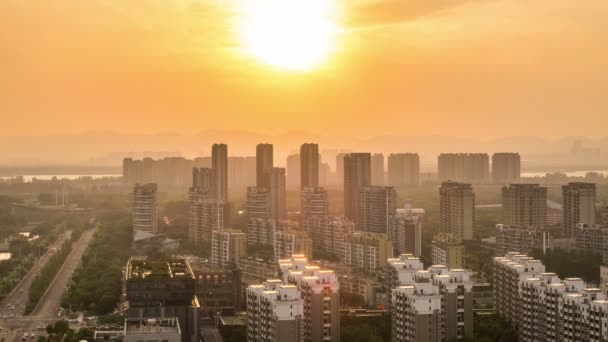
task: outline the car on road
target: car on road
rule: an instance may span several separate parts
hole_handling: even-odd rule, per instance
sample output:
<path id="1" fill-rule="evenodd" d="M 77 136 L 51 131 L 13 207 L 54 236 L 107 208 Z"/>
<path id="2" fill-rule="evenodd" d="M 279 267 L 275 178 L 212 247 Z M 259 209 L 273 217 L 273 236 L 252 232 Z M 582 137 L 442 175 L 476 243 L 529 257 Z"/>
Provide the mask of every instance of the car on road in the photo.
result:
<path id="1" fill-rule="evenodd" d="M 15 318 L 15 314 L 11 313 L 9 317 L 11 318 Z"/>

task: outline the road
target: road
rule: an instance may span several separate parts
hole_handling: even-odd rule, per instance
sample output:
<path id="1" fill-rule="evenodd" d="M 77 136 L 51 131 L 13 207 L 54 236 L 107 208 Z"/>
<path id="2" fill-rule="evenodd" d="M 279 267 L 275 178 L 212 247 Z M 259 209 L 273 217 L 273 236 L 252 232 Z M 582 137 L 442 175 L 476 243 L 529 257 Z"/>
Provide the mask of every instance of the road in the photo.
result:
<path id="1" fill-rule="evenodd" d="M 29 288 L 33 280 L 40 271 L 47 263 L 55 252 L 60 249 L 64 241 L 68 239 L 71 235 L 71 231 L 66 231 L 57 238 L 55 242 L 51 244 L 46 252 L 38 259 L 16 287 L 0 302 L 0 315 L 9 317 L 13 315 L 18 318 L 24 314 L 25 306 L 28 302 Z M 5 324 L 0 324 L 4 330 L 2 330 L 2 337 L 5 338 L 7 333 Z M 13 304 L 15 308 L 11 309 Z M 5 321 L 2 323 L 9 323 Z"/>
<path id="2" fill-rule="evenodd" d="M 89 229 L 83 233 L 80 239 L 74 243 L 72 250 L 37 305 L 29 316 L 22 316 L 27 299 L 27 294 L 31 283 L 31 279 L 26 283 L 25 281 L 19 285 L 24 291 L 13 291 L 2 303 L 2 309 L 8 310 L 7 304 L 15 304 L 19 313 L 15 319 L 9 319 L 5 321 L 5 328 L 10 330 L 2 337 L 6 337 L 8 341 L 19 341 L 24 333 L 38 332 L 35 329 L 40 325 L 45 325 L 58 319 L 57 314 L 58 308 L 61 302 L 61 298 L 72 274 L 79 264 L 82 256 L 92 237 L 95 229 Z M 34 275 L 38 273 L 41 267 L 35 272 L 28 274 L 33 280 Z M 11 297 L 15 292 L 19 293 L 19 296 Z"/>

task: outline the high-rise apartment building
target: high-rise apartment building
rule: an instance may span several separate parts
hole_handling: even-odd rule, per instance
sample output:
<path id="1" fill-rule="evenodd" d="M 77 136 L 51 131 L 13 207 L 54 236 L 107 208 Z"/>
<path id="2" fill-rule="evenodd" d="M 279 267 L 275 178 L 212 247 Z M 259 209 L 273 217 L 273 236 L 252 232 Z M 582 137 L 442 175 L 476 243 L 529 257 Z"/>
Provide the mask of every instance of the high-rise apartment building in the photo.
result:
<path id="1" fill-rule="evenodd" d="M 131 184 L 135 182 L 134 177 L 134 165 L 133 167 L 134 160 L 131 158 L 124 158 L 122 164 L 122 180 L 124 183 Z"/>
<path id="2" fill-rule="evenodd" d="M 492 157 L 492 179 L 495 184 L 503 184 L 516 183 L 520 181 L 521 169 L 521 158 L 519 153 L 495 153 Z"/>
<path id="3" fill-rule="evenodd" d="M 247 187 L 246 200 L 246 213 L 248 220 L 254 218 L 263 219 L 267 219 L 271 218 L 271 200 L 270 193 L 269 189 L 265 188 L 253 187 Z"/>
<path id="4" fill-rule="evenodd" d="M 265 188 L 269 189 L 271 184 L 272 173 L 273 167 L 273 144 L 258 144 L 256 148 L 256 177 L 257 179 L 256 186 L 260 188 Z"/>
<path id="5" fill-rule="evenodd" d="M 285 168 L 272 168 L 271 172 L 270 185 L 270 214 L 272 219 L 277 220 L 284 220 L 287 214 L 286 207 L 286 179 Z"/>
<path id="6" fill-rule="evenodd" d="M 396 214 L 396 192 L 393 187 L 379 186 L 368 186 L 360 189 L 359 194 L 357 224 L 357 229 L 362 231 L 378 233 L 388 233 L 391 217 Z"/>
<path id="7" fill-rule="evenodd" d="M 373 154 L 371 157 L 371 184 L 377 186 L 381 186 L 385 185 L 384 168 L 384 154 Z"/>
<path id="8" fill-rule="evenodd" d="M 451 269 L 461 269 L 465 268 L 464 251 L 462 240 L 456 237 L 451 233 L 439 233 L 434 235 L 432 243 L 432 263 L 435 265 L 444 265 Z"/>
<path id="9" fill-rule="evenodd" d="M 497 252 L 501 255 L 511 252 L 518 252 L 524 254 L 532 253 L 535 250 L 539 250 L 545 253 L 547 249 L 551 249 L 551 234 L 549 230 L 545 228 L 518 226 L 510 226 L 502 224 L 496 224 L 496 246 Z"/>
<path id="10" fill-rule="evenodd" d="M 344 187 L 344 159 L 347 154 L 348 153 L 338 153 L 336 156 L 336 176 L 338 185 L 343 189 Z"/>
<path id="11" fill-rule="evenodd" d="M 393 248 L 396 253 L 394 254 L 409 254 L 419 257 L 422 252 L 421 242 L 422 230 L 422 218 L 408 213 L 398 213 L 390 218 L 389 233 L 389 238 L 393 243 Z"/>
<path id="12" fill-rule="evenodd" d="M 192 242 L 197 243 L 203 241 L 210 241 L 212 237 L 212 231 L 218 230 L 220 231 L 230 226 L 230 216 L 229 205 L 226 201 L 205 198 L 203 199 L 192 197 L 192 190 L 189 205 L 189 237 Z"/>
<path id="13" fill-rule="evenodd" d="M 292 154 L 287 156 L 286 163 L 286 183 L 288 187 L 292 189 L 296 189 L 300 188 L 301 176 L 301 160 L 299 154 Z"/>
<path id="14" fill-rule="evenodd" d="M 246 234 L 239 231 L 230 229 L 226 229 L 222 230 L 216 230 L 212 232 L 211 255 L 211 262 L 214 267 L 236 267 L 236 263 L 240 258 L 248 256 L 246 250 L 247 247 Z"/>
<path id="15" fill-rule="evenodd" d="M 309 218 L 307 221 L 308 232 L 312 239 L 313 247 L 315 251 L 323 252 L 338 258 L 344 255 L 344 242 L 347 236 L 355 232 L 355 226 L 354 222 L 345 219 L 341 217 L 329 216 L 315 216 Z"/>
<path id="16" fill-rule="evenodd" d="M 340 286 L 336 274 L 331 270 L 326 270 L 322 269 L 318 266 L 310 265 L 305 257 L 301 255 L 295 255 L 288 259 L 279 261 L 279 269 L 284 281 L 296 286 L 301 293 L 304 309 L 303 308 L 302 341 L 309 342 L 340 341 Z"/>
<path id="17" fill-rule="evenodd" d="M 261 285 L 250 285 L 247 289 L 247 340 L 258 342 L 303 342 L 302 335 L 304 311 L 304 302 L 300 291 L 296 285 L 286 284 L 278 280 L 268 280 Z"/>
<path id="18" fill-rule="evenodd" d="M 440 190 L 440 231 L 446 234 L 452 234 L 458 241 L 467 240 L 471 240 L 474 238 L 475 210 L 475 195 L 470 184 L 459 183 L 449 181 L 442 183 Z"/>
<path id="19" fill-rule="evenodd" d="M 157 185 L 152 183 L 141 185 L 136 183 L 133 190 L 132 199 L 133 221 L 133 229 L 135 230 L 148 231 L 154 233 L 158 233 L 157 200 Z"/>
<path id="20" fill-rule="evenodd" d="M 320 162 L 318 146 L 319 145 L 311 143 L 307 143 L 302 145 L 301 144 L 300 153 L 301 180 L 300 184 L 301 188 L 310 187 L 319 187 L 319 168 Z"/>
<path id="21" fill-rule="evenodd" d="M 352 153 L 344 156 L 343 162 L 344 164 L 344 216 L 348 219 L 357 220 L 358 212 L 359 193 L 362 188 L 369 186 L 371 186 L 371 153 Z"/>
<path id="22" fill-rule="evenodd" d="M 329 209 L 329 204 L 328 193 L 323 187 L 306 187 L 301 189 L 301 225 L 304 230 L 309 231 L 308 222 L 310 217 L 324 217 L 328 215 Z"/>
<path id="23" fill-rule="evenodd" d="M 388 158 L 388 185 L 393 187 L 414 186 L 419 185 L 420 166 L 419 155 L 414 153 L 401 153 L 397 154 L 390 154 Z"/>
<path id="24" fill-rule="evenodd" d="M 554 273 L 546 272 L 542 262 L 518 253 L 509 253 L 504 257 L 494 258 L 494 292 L 496 313 L 502 318 L 518 328 L 519 340 L 524 342 L 541 341 L 558 341 L 562 342 L 587 341 L 601 342 L 606 340 L 608 322 L 606 318 L 608 314 L 608 302 L 600 288 L 587 288 L 583 280 L 579 278 L 569 278 L 561 279 Z"/>
<path id="25" fill-rule="evenodd" d="M 228 199 L 228 148 L 226 144 L 214 144 L 212 147 L 212 166 L 213 178 L 212 187 L 213 197 L 218 200 L 227 201 Z"/>
<path id="26" fill-rule="evenodd" d="M 345 237 L 343 250 L 340 259 L 343 264 L 355 267 L 367 274 L 374 274 L 386 266 L 386 260 L 393 257 L 393 250 L 392 243 L 388 238 L 388 234 L 370 233 L 371 232 L 360 233 L 356 232 Z"/>
<path id="27" fill-rule="evenodd" d="M 192 191 L 194 187 L 199 194 L 205 193 L 209 198 L 213 198 L 212 190 L 213 178 L 213 170 L 210 168 L 192 168 L 192 187 L 189 189 Z"/>
<path id="28" fill-rule="evenodd" d="M 237 192 L 241 193 L 246 191 L 246 186 L 254 186 L 256 183 L 255 174 L 256 170 L 255 163 L 255 157 L 228 157 L 228 188 L 229 192 Z"/>
<path id="29" fill-rule="evenodd" d="M 564 235 L 568 237 L 574 237 L 575 233 L 576 225 L 580 223 L 592 225 L 595 224 L 596 208 L 596 183 L 571 182 L 566 185 L 562 186 L 563 203 L 563 213 Z"/>
<path id="30" fill-rule="evenodd" d="M 454 181 L 461 182 L 486 183 L 490 180 L 489 165 L 489 158 L 487 154 L 481 153 L 473 153 L 469 154 L 461 153 L 459 154 L 449 153 L 439 155 L 438 160 L 438 177 L 440 181 Z"/>
<path id="31" fill-rule="evenodd" d="M 593 254 L 602 256 L 602 265 L 608 265 L 608 226 L 604 225 L 590 225 L 582 223 L 579 223 L 575 229 L 576 250 L 582 254 Z"/>
<path id="32" fill-rule="evenodd" d="M 212 157 L 208 156 L 204 156 L 206 157 L 196 157 L 194 160 L 194 165 L 192 165 L 196 168 L 212 168 Z"/>
<path id="33" fill-rule="evenodd" d="M 602 203 L 600 210 L 601 223 L 605 226 L 608 226 L 608 202 L 606 201 Z"/>
<path id="34" fill-rule="evenodd" d="M 390 308 L 392 323 L 392 341 L 399 342 L 407 342 L 430 341 L 434 342 L 459 340 L 473 337 L 473 299 L 471 275 L 468 271 L 460 269 L 450 269 L 442 265 L 432 266 L 426 270 L 421 270 L 422 265 L 418 262 L 412 264 L 410 259 L 404 262 L 398 261 L 390 264 L 389 268 L 398 268 L 395 272 L 400 280 L 398 285 L 391 289 L 391 299 Z M 411 268 L 403 267 L 407 265 L 415 266 Z"/>
<path id="35" fill-rule="evenodd" d="M 230 226 L 230 205 L 224 200 L 216 199 L 215 185 L 215 170 L 208 168 L 192 168 L 192 188 L 191 186 L 188 193 L 189 215 L 189 238 L 194 242 L 211 241 L 211 232 L 214 230 L 220 230 L 226 227 Z"/>
<path id="36" fill-rule="evenodd" d="M 274 232 L 274 254 L 275 260 L 286 259 L 294 255 L 303 255 L 308 258 L 312 258 L 312 241 L 307 232 L 300 230 L 286 230 Z"/>
<path id="37" fill-rule="evenodd" d="M 171 189 L 187 189 L 190 185 L 194 163 L 193 161 L 182 157 L 168 157 L 158 160 L 154 160 L 150 158 L 146 158 L 143 160 L 134 160 L 126 157 L 123 161 L 123 178 L 128 184 L 143 183 L 156 183 L 160 189 L 168 188 Z"/>
<path id="38" fill-rule="evenodd" d="M 545 227 L 547 224 L 547 187 L 541 187 L 537 184 L 512 184 L 502 188 L 503 220 L 503 224 L 511 226 L 524 226 Z"/>
<path id="39" fill-rule="evenodd" d="M 297 222 L 288 220 L 278 220 L 254 218 L 249 218 L 247 225 L 247 236 L 248 244 L 255 244 L 273 246 L 274 234 L 280 232 L 291 230 L 297 230 L 299 226 Z"/>
<path id="40" fill-rule="evenodd" d="M 200 319 L 199 315 L 200 307 L 196 294 L 195 277 L 187 260 L 174 259 L 170 260 L 136 260 L 132 259 L 127 262 L 125 281 L 126 285 L 126 298 L 128 303 L 125 315 L 127 320 L 134 319 L 152 319 L 156 320 L 177 318 L 181 335 L 181 342 L 200 342 Z"/>
<path id="41" fill-rule="evenodd" d="M 332 176 L 331 169 L 329 163 L 325 162 L 320 162 L 319 167 L 319 186 L 326 186 L 330 184 L 333 180 L 332 181 Z"/>

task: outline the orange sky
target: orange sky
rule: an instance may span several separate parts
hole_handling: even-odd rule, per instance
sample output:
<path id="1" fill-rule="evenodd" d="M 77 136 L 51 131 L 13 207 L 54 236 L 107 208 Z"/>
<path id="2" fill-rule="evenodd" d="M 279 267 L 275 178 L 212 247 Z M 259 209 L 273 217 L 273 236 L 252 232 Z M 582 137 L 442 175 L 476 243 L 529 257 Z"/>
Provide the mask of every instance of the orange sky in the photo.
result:
<path id="1" fill-rule="evenodd" d="M 0 5 L 0 127 L 2 134 L 45 134 L 99 130 L 140 133 L 168 132 L 192 133 L 210 129 L 246 130 L 273 134 L 291 130 L 302 130 L 320 134 L 347 135 L 457 135 L 486 138 L 500 136 L 536 135 L 553 137 L 571 135 L 605 136 L 608 119 L 608 1 L 573 0 L 339 0 L 341 30 L 336 51 L 321 68 L 302 73 L 288 73 L 264 67 L 240 51 L 232 19 L 239 14 L 239 0 L 1 0 Z"/>

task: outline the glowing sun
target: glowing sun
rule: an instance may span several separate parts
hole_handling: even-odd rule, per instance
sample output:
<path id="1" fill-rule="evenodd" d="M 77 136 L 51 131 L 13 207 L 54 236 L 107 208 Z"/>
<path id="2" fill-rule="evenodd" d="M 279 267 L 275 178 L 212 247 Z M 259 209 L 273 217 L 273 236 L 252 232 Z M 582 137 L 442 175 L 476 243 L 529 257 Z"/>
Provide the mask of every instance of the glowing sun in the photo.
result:
<path id="1" fill-rule="evenodd" d="M 238 33 L 241 41 L 246 52 L 262 63 L 276 68 L 297 71 L 308 71 L 323 63 L 335 47 L 336 41 L 337 26 L 335 22 L 333 1 L 327 0 L 244 0 L 239 24 Z"/>

